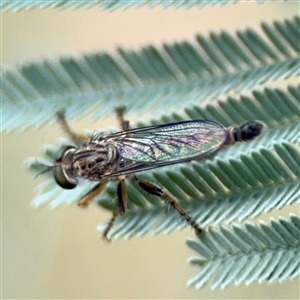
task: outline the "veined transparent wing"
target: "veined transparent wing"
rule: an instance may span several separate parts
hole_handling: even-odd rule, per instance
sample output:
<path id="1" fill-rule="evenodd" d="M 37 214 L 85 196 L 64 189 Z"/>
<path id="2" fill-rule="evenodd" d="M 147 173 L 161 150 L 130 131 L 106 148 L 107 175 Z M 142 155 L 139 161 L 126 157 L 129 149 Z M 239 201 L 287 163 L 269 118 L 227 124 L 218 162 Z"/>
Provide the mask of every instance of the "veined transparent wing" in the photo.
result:
<path id="1" fill-rule="evenodd" d="M 228 138 L 228 130 L 219 124 L 211 121 L 201 120 L 195 121 L 186 121 L 163 125 L 152 126 L 134 129 L 117 133 L 103 137 L 106 142 L 114 144 L 118 149 L 120 156 L 124 159 L 118 170 L 117 174 L 110 175 L 117 175 L 126 174 L 177 163 L 199 159 L 211 154 L 221 148 Z"/>

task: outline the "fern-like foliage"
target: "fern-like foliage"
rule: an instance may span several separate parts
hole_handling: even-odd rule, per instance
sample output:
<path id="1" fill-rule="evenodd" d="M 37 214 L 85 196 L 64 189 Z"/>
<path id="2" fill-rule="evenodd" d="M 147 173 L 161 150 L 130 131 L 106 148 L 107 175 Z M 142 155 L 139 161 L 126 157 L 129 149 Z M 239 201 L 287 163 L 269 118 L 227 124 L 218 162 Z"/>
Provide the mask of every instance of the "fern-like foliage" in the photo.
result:
<path id="1" fill-rule="evenodd" d="M 80 58 L 62 57 L 55 60 L 24 64 L 15 69 L 8 68 L 4 70 L 1 78 L 3 118 L 2 129 L 7 131 L 18 128 L 24 129 L 33 126 L 40 126 L 51 120 L 58 110 L 67 108 L 67 115 L 70 120 L 88 113 L 90 120 L 103 118 L 112 112 L 115 107 L 125 103 L 129 113 L 139 115 L 146 111 L 161 116 L 163 111 L 178 111 L 178 107 L 198 106 L 222 98 L 226 94 L 244 92 L 266 82 L 272 82 L 279 78 L 287 79 L 299 75 L 299 28 L 300 18 L 297 16 L 282 22 L 276 21 L 272 24 L 262 23 L 261 28 L 263 35 L 251 29 L 237 31 L 235 36 L 224 31 L 217 33 L 211 32 L 207 38 L 199 34 L 192 44 L 186 41 L 171 45 L 166 43 L 161 47 L 147 46 L 138 51 L 120 49 L 113 55 L 106 53 L 87 54 Z"/>
<path id="2" fill-rule="evenodd" d="M 246 222 L 243 227 L 239 225 L 235 224 L 230 228 L 223 226 L 219 229 L 211 229 L 206 233 L 197 239 L 187 239 L 187 244 L 201 256 L 190 258 L 190 262 L 201 267 L 199 272 L 197 273 L 189 280 L 188 285 L 193 285 L 197 288 L 201 288 L 210 281 L 212 281 L 212 289 L 223 288 L 234 282 L 237 285 L 244 283 L 248 285 L 256 281 L 260 283 L 266 281 L 269 283 L 276 281 L 282 282 L 288 278 L 293 279 L 299 276 L 300 272 L 299 255 L 300 257 L 300 216 L 291 213 L 290 219 L 280 217 L 279 219 L 271 219 L 270 223 L 262 222 L 258 226 L 251 222 Z"/>
<path id="3" fill-rule="evenodd" d="M 229 3 L 239 2 L 236 0 L 195 0 L 191 1 L 181 0 L 126 0 L 104 0 L 106 1 L 92 0 L 87 1 L 81 0 L 42 0 L 36 1 L 22 0 L 24 1 L 16 0 L 1 0 L 0 5 L 0 9 L 3 11 L 15 11 L 15 12 L 23 10 L 35 9 L 39 8 L 40 9 L 50 8 L 55 9 L 63 9 L 74 8 L 72 9 L 98 7 L 99 9 L 106 10 L 124 9 L 129 7 L 133 7 L 148 6 L 148 7 L 161 6 L 165 8 L 172 6 L 177 8 L 179 7 L 188 8 L 196 6 L 200 8 L 207 5 L 217 5 L 215 4 L 223 5 Z M 257 0 L 257 2 L 264 2 L 264 0 Z M 278 0 L 270 0 L 275 2 Z"/>
<path id="4" fill-rule="evenodd" d="M 179 202 L 207 231 L 199 241 L 189 241 L 205 258 L 194 260 L 205 267 L 189 282 L 199 288 L 206 283 L 211 273 L 221 270 L 213 287 L 223 287 L 232 282 L 239 282 L 236 276 L 245 270 L 244 277 L 239 276 L 241 281 L 261 280 L 262 276 L 250 268 L 260 262 L 268 268 L 274 250 L 277 262 L 271 276 L 265 268 L 265 278 L 280 280 L 296 276 L 299 272 L 292 268 L 296 265 L 292 250 L 286 254 L 280 248 L 283 244 L 280 238 L 269 237 L 262 233 L 265 229 L 271 232 L 278 228 L 280 235 L 285 225 L 289 234 L 285 246 L 294 245 L 291 236 L 299 232 L 299 219 L 293 215 L 290 221 L 281 221 L 259 227 L 247 223 L 246 230 L 235 224 L 232 231 L 222 226 L 219 232 L 213 226 L 258 217 L 263 213 L 278 209 L 299 201 L 300 166 L 299 145 L 300 117 L 300 86 L 290 82 L 299 75 L 299 53 L 300 17 L 260 25 L 262 33 L 249 29 L 231 34 L 224 31 L 206 36 L 198 35 L 193 43 L 185 41 L 178 43 L 144 47 L 138 51 L 118 49 L 116 54 L 104 53 L 87 54 L 78 59 L 68 57 L 22 65 L 18 68 L 5 70 L 2 77 L 3 113 L 2 128 L 6 131 L 42 125 L 53 119 L 57 110 L 66 109 L 68 121 L 87 114 L 91 120 L 102 118 L 112 113 L 116 106 L 125 104 L 131 116 L 139 116 L 145 113 L 151 114 L 148 120 L 130 120 L 138 126 L 193 119 L 210 119 L 228 126 L 252 120 L 260 120 L 266 124 L 266 130 L 256 139 L 250 142 L 237 144 L 221 151 L 216 156 L 201 162 L 191 162 L 140 173 L 140 177 L 161 186 Z M 132 182 L 128 182 L 128 209 L 125 216 L 118 217 L 110 235 L 111 239 L 126 238 L 151 233 L 169 232 L 186 226 L 186 222 L 160 200 L 147 194 Z M 52 172 L 46 172 L 50 179 L 37 188 L 37 196 L 33 201 L 34 206 L 48 205 L 52 207 L 73 203 L 94 186 L 93 182 L 83 182 L 74 190 L 63 190 L 55 183 Z M 56 158 L 58 150 L 62 145 L 71 144 L 66 140 L 59 140 L 55 146 L 43 146 L 43 159 L 31 159 L 27 162 L 28 168 L 37 174 L 46 168 L 40 163 L 51 164 Z M 110 182 L 106 190 L 95 198 L 95 203 L 110 211 L 115 209 L 116 187 L 115 182 Z M 272 87 L 279 78 L 286 84 L 283 88 Z M 235 271 L 232 266 L 237 259 L 239 268 Z M 243 255 L 255 250 L 258 254 Z M 286 265 L 277 257 L 284 257 Z"/>

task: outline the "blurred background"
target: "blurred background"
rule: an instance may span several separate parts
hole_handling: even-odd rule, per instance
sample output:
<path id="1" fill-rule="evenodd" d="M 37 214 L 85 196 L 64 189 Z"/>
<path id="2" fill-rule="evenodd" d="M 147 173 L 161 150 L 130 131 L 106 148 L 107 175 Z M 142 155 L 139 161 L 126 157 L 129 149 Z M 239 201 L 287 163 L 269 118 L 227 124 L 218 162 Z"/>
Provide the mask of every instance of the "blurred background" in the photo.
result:
<path id="1" fill-rule="evenodd" d="M 31 207 L 35 187 L 42 182 L 42 178 L 36 179 L 24 169 L 23 162 L 27 157 L 39 157 L 39 149 L 42 144 L 52 143 L 63 134 L 58 126 L 50 125 L 37 129 L 31 129 L 25 132 L 15 132 L 2 134 L 1 184 L 2 242 L 2 299 L 135 299 L 139 298 L 168 299 L 299 299 L 299 280 L 281 283 L 231 287 L 223 291 L 211 291 L 209 286 L 199 291 L 186 287 L 185 283 L 196 270 L 187 264 L 186 258 L 195 254 L 184 244 L 185 236 L 193 236 L 192 230 L 188 228 L 180 232 L 174 232 L 169 235 L 147 236 L 126 241 L 115 241 L 110 244 L 104 243 L 96 229 L 97 225 L 109 219 L 110 214 L 93 205 L 83 210 L 74 205 L 53 210 L 46 207 L 37 209 Z M 173 42 L 188 39 L 192 40 L 196 33 L 206 34 L 209 30 L 227 29 L 229 31 L 251 27 L 257 28 L 261 21 L 280 19 L 290 17 L 299 11 L 299 2 L 293 1 L 267 3 L 259 6 L 256 2 L 241 2 L 235 5 L 207 7 L 203 9 L 188 9 L 134 8 L 123 11 L 102 12 L 97 9 L 60 11 L 47 9 L 15 13 L 2 13 L 2 66 L 16 66 L 22 62 L 46 58 L 50 59 L 59 55 L 78 55 L 83 53 L 107 50 L 112 51 L 118 46 L 136 49 L 149 43 Z M 107 125 L 118 125 L 113 116 L 104 122 L 89 124 L 84 120 L 72 124 L 79 132 L 84 128 L 93 129 Z M 287 216 L 290 209 L 275 214 Z"/>

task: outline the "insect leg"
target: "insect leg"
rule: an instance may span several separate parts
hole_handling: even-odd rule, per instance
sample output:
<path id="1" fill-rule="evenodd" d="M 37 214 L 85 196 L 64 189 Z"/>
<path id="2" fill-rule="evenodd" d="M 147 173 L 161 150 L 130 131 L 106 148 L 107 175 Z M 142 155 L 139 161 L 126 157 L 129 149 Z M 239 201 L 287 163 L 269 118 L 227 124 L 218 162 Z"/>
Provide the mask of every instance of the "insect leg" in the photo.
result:
<path id="1" fill-rule="evenodd" d="M 175 199 L 166 193 L 159 187 L 156 185 L 137 178 L 135 175 L 132 179 L 137 182 L 140 187 L 149 193 L 156 196 L 160 197 L 161 200 L 169 204 L 176 210 L 177 210 L 180 215 L 184 217 L 188 224 L 194 228 L 196 232 L 196 234 L 198 234 L 202 232 L 202 230 L 198 225 L 195 220 L 194 220 L 190 217 L 182 206 L 177 203 Z"/>
<path id="2" fill-rule="evenodd" d="M 115 111 L 117 115 L 118 121 L 119 119 L 120 126 L 122 129 L 123 130 L 128 130 L 129 128 L 129 121 L 124 119 L 124 115 L 126 108 L 125 106 L 120 106 L 115 108 Z"/>
<path id="3" fill-rule="evenodd" d="M 75 142 L 81 141 L 85 141 L 87 140 L 87 136 L 80 134 L 77 133 L 73 131 L 66 120 L 64 111 L 60 111 L 56 113 L 56 115 L 57 119 L 62 129 L 70 139 L 71 139 Z"/>
<path id="4" fill-rule="evenodd" d="M 95 186 L 79 200 L 78 203 L 79 206 L 87 206 L 90 201 L 103 190 L 106 184 L 106 181 L 102 181 Z"/>
<path id="5" fill-rule="evenodd" d="M 118 209 L 115 209 L 112 214 L 112 216 L 108 223 L 106 228 L 103 233 L 103 239 L 109 242 L 110 240 L 107 235 L 108 235 L 108 234 L 111 229 L 116 218 L 119 213 L 118 214 Z"/>
<path id="6" fill-rule="evenodd" d="M 126 186 L 125 181 L 123 178 L 121 181 L 120 179 L 117 189 L 118 203 L 117 207 L 118 207 L 119 214 L 123 215 L 125 212 L 127 204 L 127 190 Z"/>
<path id="7" fill-rule="evenodd" d="M 108 234 L 112 227 L 117 215 L 122 215 L 125 213 L 127 201 L 127 191 L 125 181 L 123 178 L 122 180 L 120 180 L 117 188 L 117 192 L 118 200 L 116 209 L 113 211 L 112 216 L 106 228 L 103 233 L 103 238 L 108 241 L 109 241 Z"/>

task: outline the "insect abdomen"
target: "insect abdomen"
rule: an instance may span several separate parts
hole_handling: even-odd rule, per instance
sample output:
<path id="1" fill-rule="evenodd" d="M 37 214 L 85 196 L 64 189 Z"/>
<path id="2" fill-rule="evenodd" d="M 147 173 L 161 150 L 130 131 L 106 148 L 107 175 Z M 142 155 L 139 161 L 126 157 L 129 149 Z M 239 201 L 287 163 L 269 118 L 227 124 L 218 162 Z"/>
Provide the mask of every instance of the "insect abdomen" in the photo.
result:
<path id="1" fill-rule="evenodd" d="M 228 128 L 229 133 L 229 137 L 226 143 L 228 145 L 234 144 L 236 142 L 248 141 L 253 139 L 257 137 L 262 132 L 264 128 L 264 124 L 261 122 L 256 121 L 252 121 L 243 124 L 239 126 L 233 127 Z"/>

